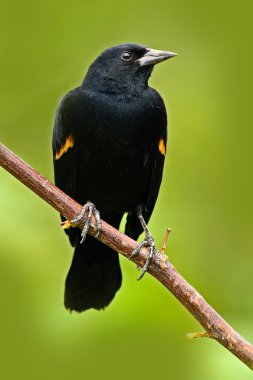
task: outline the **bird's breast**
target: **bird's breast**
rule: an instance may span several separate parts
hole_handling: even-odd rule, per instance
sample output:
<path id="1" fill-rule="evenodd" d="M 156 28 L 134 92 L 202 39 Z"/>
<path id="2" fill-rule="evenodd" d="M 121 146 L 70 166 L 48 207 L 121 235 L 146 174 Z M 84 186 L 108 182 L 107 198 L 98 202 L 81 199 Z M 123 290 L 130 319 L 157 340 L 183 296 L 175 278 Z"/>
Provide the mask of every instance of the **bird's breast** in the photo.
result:
<path id="1" fill-rule="evenodd" d="M 161 128 L 164 122 L 159 115 L 153 103 L 145 101 L 142 99 L 132 99 L 132 101 L 114 100 L 105 98 L 92 106 L 92 121 L 87 128 L 87 123 L 83 122 L 84 127 L 80 137 L 85 143 L 81 145 L 84 147 L 79 153 L 80 158 L 79 160 L 80 170 L 85 178 L 85 183 L 86 197 L 91 200 L 106 213 L 106 207 L 122 212 L 134 208 L 144 197 L 148 189 L 151 173 L 152 163 L 156 152 L 158 148 L 158 144 L 161 133 Z M 102 189 L 98 189 L 97 182 L 94 178 L 99 178 Z"/>

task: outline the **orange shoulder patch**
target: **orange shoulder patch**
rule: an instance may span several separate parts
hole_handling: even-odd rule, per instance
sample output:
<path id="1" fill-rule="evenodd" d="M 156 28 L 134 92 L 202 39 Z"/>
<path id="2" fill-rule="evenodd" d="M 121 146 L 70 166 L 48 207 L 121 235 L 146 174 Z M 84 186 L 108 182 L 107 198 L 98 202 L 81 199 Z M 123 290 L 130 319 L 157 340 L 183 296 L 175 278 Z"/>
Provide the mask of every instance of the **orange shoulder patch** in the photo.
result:
<path id="1" fill-rule="evenodd" d="M 74 140 L 72 136 L 73 135 L 69 135 L 65 142 L 61 147 L 59 151 L 56 152 L 55 156 L 55 160 L 58 160 L 62 155 L 68 151 L 68 149 L 73 147 L 74 145 Z"/>
<path id="2" fill-rule="evenodd" d="M 163 138 L 162 137 L 159 141 L 159 150 L 161 154 L 165 156 L 166 152 L 166 150 L 165 143 Z"/>

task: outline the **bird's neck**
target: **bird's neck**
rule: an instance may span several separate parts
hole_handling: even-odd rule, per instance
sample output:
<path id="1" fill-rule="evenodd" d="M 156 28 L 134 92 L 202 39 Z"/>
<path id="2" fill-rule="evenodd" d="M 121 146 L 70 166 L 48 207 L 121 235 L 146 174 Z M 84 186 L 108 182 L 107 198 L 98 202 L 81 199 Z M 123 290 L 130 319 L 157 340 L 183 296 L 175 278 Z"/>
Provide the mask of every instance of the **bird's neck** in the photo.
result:
<path id="1" fill-rule="evenodd" d="M 81 86 L 85 90 L 98 92 L 103 93 L 119 95 L 127 94 L 125 95 L 130 96 L 140 96 L 143 92 L 148 86 L 148 77 L 146 80 L 135 82 L 130 78 L 123 78 L 125 79 L 118 78 L 116 79 L 111 76 L 96 75 L 96 77 L 87 73 Z"/>

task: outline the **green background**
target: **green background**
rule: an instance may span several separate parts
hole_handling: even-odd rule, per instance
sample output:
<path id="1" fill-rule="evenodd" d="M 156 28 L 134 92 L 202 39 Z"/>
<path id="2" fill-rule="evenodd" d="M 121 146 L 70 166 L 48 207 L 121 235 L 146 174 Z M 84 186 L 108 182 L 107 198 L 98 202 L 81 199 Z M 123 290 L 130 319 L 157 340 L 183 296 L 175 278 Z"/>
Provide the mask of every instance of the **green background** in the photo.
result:
<path id="1" fill-rule="evenodd" d="M 55 109 L 62 95 L 80 83 L 91 61 L 106 47 L 123 42 L 136 42 L 158 49 L 176 51 L 180 56 L 156 67 L 149 83 L 163 95 L 169 114 L 169 142 L 163 184 L 150 225 L 159 248 L 168 225 L 172 228 L 167 254 L 172 262 L 193 286 L 246 338 L 253 341 L 253 256 L 252 217 L 253 213 L 252 146 L 252 10 L 249 1 L 151 1 L 147 0 L 122 2 L 110 1 L 9 1 L 0 0 L 0 46 L 1 50 L 0 73 L 0 140 L 52 181 L 51 134 Z M 111 305 L 103 312 L 89 311 L 83 314 L 70 314 L 63 308 L 63 283 L 71 260 L 72 250 L 59 226 L 59 217 L 55 211 L 2 169 L 0 175 L 1 242 L 0 255 L 0 377 L 4 379 L 68 379 L 72 378 L 149 379 L 156 378 L 199 379 L 249 379 L 253 377 L 248 369 L 216 342 L 207 339 L 197 340 L 186 340 L 186 333 L 202 331 L 201 327 L 179 303 L 155 280 L 148 275 L 139 283 L 135 266 L 121 257 L 124 280 L 122 288 Z"/>

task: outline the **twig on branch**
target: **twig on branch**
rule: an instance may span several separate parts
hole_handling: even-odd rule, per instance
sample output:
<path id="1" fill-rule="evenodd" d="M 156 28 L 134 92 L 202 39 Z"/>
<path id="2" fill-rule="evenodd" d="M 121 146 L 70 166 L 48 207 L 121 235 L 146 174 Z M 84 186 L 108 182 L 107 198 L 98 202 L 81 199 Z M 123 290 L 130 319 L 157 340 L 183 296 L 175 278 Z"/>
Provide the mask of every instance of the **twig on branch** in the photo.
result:
<path id="1" fill-rule="evenodd" d="M 173 265 L 167 261 L 163 267 L 157 270 L 155 260 L 152 260 L 148 272 L 165 286 L 188 310 L 200 323 L 207 332 L 201 333 L 190 334 L 190 337 L 209 337 L 214 339 L 221 344 L 236 356 L 250 368 L 253 369 L 253 346 L 236 332 L 204 299 L 182 276 L 178 273 Z M 67 219 L 72 219 L 81 213 L 82 207 L 27 164 L 4 146 L 0 143 L 0 165 L 8 171 L 53 207 Z M 111 247 L 116 251 L 122 253 L 127 259 L 133 250 L 137 247 L 137 242 L 120 232 L 102 220 L 102 230 L 98 238 L 98 240 Z M 146 248 L 142 248 L 140 254 L 132 258 L 131 260 L 142 267 L 146 260 L 148 252 Z M 95 221 L 92 219 L 93 224 L 89 230 L 89 234 L 95 237 L 96 233 Z M 82 229 L 86 218 L 78 222 L 77 226 Z"/>

